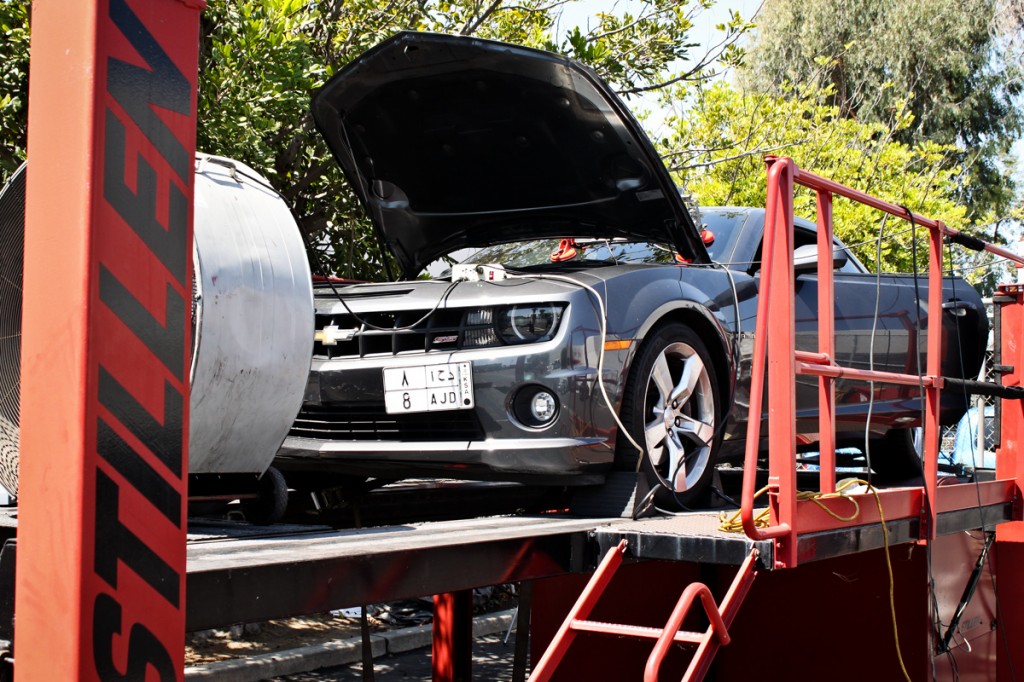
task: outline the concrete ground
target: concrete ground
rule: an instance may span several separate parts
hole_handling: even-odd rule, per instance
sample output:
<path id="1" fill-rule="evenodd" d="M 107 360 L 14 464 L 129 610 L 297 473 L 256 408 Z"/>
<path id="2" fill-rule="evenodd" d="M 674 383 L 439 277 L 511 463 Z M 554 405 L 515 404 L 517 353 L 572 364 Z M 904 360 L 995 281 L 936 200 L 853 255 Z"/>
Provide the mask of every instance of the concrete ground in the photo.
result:
<path id="1" fill-rule="evenodd" d="M 360 636 L 189 667 L 185 671 L 186 682 L 256 682 L 262 680 L 277 680 L 281 682 L 307 682 L 313 680 L 364 680 L 362 668 L 362 641 Z M 432 633 L 430 624 L 374 633 L 370 637 L 375 682 L 406 682 L 432 679 L 431 655 Z M 511 681 L 512 677 L 515 643 L 514 629 L 506 644 L 504 639 L 513 623 L 515 610 L 476 616 L 473 620 L 473 651 L 472 678 L 479 680 Z"/>
<path id="2" fill-rule="evenodd" d="M 504 644 L 504 633 L 475 638 L 474 642 L 472 670 L 472 679 L 499 682 L 510 682 L 512 678 L 515 638 L 514 634 Z M 431 651 L 428 647 L 397 655 L 374 659 L 374 682 L 432 682 Z M 356 663 L 348 665 L 323 669 L 313 672 L 273 678 L 274 682 L 363 682 L 362 664 Z"/>

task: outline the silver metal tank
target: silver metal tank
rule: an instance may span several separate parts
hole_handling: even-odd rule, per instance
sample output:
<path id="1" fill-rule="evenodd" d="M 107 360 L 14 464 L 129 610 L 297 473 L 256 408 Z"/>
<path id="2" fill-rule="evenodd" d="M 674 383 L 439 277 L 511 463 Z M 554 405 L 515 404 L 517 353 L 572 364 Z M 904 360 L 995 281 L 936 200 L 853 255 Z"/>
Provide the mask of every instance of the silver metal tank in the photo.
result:
<path id="1" fill-rule="evenodd" d="M 300 408 L 311 361 L 314 325 L 311 275 L 299 229 L 283 199 L 259 173 L 238 161 L 197 153 L 195 183 L 194 278 L 192 320 L 193 341 L 191 374 L 189 474 L 263 474 L 268 468 Z M 16 497 L 18 488 L 21 301 L 23 262 L 25 165 L 21 167 L 0 193 L 0 483 Z"/>
<path id="2" fill-rule="evenodd" d="M 314 324 L 311 274 L 299 228 L 284 201 L 261 175 L 238 161 L 200 154 L 196 156 L 194 241 L 195 289 L 189 459 L 190 474 L 263 473 L 270 465 L 300 408 L 311 362 Z"/>

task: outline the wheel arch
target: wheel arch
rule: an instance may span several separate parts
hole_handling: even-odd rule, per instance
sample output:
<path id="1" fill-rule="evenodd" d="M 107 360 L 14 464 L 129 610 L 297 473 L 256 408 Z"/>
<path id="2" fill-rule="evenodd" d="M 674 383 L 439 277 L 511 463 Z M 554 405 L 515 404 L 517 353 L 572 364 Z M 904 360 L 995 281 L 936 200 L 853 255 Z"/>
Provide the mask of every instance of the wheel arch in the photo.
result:
<path id="1" fill-rule="evenodd" d="M 707 308 L 691 302 L 680 302 L 674 305 L 663 306 L 654 312 L 637 331 L 637 339 L 642 341 L 633 346 L 628 362 L 631 367 L 643 339 L 646 339 L 655 327 L 671 322 L 678 322 L 692 328 L 705 343 L 717 370 L 716 377 L 722 401 L 723 418 L 729 414 L 728 406 L 732 401 L 734 369 L 729 340 L 723 327 Z"/>

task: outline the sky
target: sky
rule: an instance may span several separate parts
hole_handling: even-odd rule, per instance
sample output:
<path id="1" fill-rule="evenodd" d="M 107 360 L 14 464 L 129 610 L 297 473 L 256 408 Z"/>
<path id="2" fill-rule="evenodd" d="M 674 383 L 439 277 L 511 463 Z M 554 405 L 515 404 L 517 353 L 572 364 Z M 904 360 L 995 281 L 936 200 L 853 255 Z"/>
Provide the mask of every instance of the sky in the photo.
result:
<path id="1" fill-rule="evenodd" d="M 731 10 L 738 11 L 743 18 L 748 19 L 754 16 L 764 0 L 720 0 L 706 10 L 700 10 L 694 18 L 694 26 L 689 35 L 696 42 L 706 45 L 712 44 L 720 39 L 721 32 L 714 28 L 716 24 L 727 22 Z M 628 11 L 636 17 L 641 3 L 630 0 L 580 0 L 576 2 L 569 2 L 564 7 L 560 24 L 557 28 L 556 35 L 561 37 L 568 30 L 577 25 L 583 29 L 596 24 L 595 16 L 601 12 L 619 14 Z M 699 57 L 704 52 L 695 47 L 694 55 Z M 692 6 L 698 4 L 691 1 Z"/>

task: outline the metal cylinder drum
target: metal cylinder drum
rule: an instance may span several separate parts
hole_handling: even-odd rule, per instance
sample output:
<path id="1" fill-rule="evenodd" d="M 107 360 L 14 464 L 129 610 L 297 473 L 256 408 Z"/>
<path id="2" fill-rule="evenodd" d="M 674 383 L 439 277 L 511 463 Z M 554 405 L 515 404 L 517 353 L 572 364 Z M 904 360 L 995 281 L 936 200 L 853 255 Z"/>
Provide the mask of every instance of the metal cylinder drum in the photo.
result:
<path id="1" fill-rule="evenodd" d="M 299 229 L 285 202 L 263 177 L 242 163 L 220 157 L 197 155 L 195 190 L 195 290 L 189 469 L 192 474 L 221 473 L 263 473 L 270 465 L 301 406 L 311 362 L 314 324 L 311 273 Z"/>
<path id="2" fill-rule="evenodd" d="M 189 463 L 189 474 L 261 474 L 269 467 L 301 405 L 312 353 L 313 310 L 311 275 L 299 229 L 283 199 L 260 174 L 238 161 L 198 153 L 196 158 Z M 23 262 L 25 166 L 21 167 L 0 193 L 0 484 L 15 496 L 18 488 L 21 301 Z"/>

